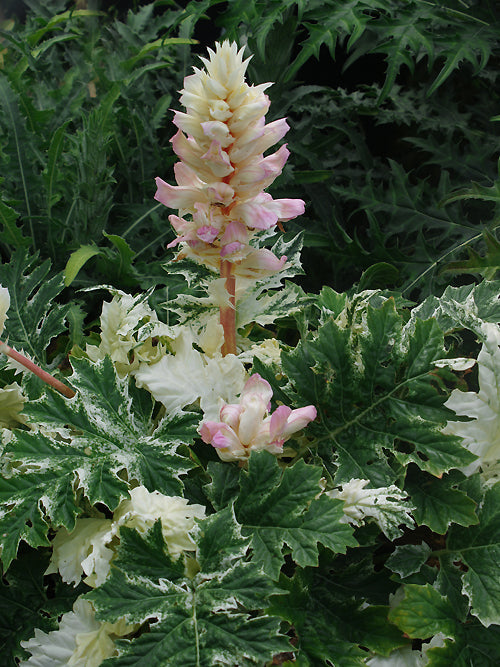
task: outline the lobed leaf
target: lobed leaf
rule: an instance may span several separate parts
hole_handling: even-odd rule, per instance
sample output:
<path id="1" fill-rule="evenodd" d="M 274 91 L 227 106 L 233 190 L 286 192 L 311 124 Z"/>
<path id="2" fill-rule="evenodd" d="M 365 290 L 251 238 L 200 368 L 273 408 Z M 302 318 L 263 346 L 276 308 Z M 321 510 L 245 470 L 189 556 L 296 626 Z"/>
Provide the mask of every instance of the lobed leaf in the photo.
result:
<path id="1" fill-rule="evenodd" d="M 42 366 L 46 363 L 47 349 L 54 338 L 66 330 L 65 318 L 70 306 L 54 302 L 64 287 L 61 274 L 49 277 L 50 261 L 39 262 L 38 256 L 28 256 L 24 250 L 16 250 L 9 263 L 0 264 L 0 284 L 9 289 L 11 301 L 5 328 L 9 341 L 9 345 L 19 351 L 22 350 Z"/>
<path id="2" fill-rule="evenodd" d="M 196 433 L 198 416 L 180 412 L 165 416 L 157 428 L 151 421 L 152 402 L 149 396 L 149 411 L 144 409 L 143 400 L 132 400 L 139 391 L 128 386 L 128 381 L 118 378 L 110 358 L 94 364 L 84 359 L 73 359 L 74 372 L 70 379 L 78 394 L 71 400 L 51 390 L 42 398 L 27 405 L 26 414 L 44 432 L 17 431 L 4 449 L 3 455 L 9 474 L 0 479 L 0 504 L 3 548 L 2 559 L 7 567 L 15 555 L 19 541 L 23 540 L 34 546 L 48 544 L 46 535 L 50 523 L 72 530 L 79 510 L 77 500 L 79 488 L 92 504 L 103 503 L 112 511 L 128 495 L 129 483 L 135 480 L 150 490 L 172 495 L 180 494 L 182 487 L 180 476 L 193 466 L 177 452 L 178 445 L 190 443 Z"/>
<path id="3" fill-rule="evenodd" d="M 463 448 L 460 439 L 442 434 L 442 429 L 449 416 L 443 405 L 446 396 L 441 396 L 434 383 L 436 372 L 433 361 L 444 355 L 443 333 L 434 320 L 409 322 L 405 327 L 391 297 L 375 308 L 366 299 L 353 306 L 353 312 L 344 309 L 337 317 L 325 315 L 325 323 L 291 352 L 282 354 L 283 367 L 296 388 L 295 402 L 315 404 L 320 421 L 310 425 L 308 432 L 318 444 L 318 451 L 337 483 L 358 479 L 369 479 L 374 487 L 387 486 L 397 481 L 397 472 L 393 465 L 394 459 L 405 466 L 412 462 L 422 469 L 438 476 L 451 469 L 465 465 L 473 460 L 473 455 Z"/>
<path id="4" fill-rule="evenodd" d="M 486 490 L 484 498 L 478 509 L 479 524 L 466 529 L 454 525 L 450 531 L 447 547 L 451 552 L 456 552 L 458 559 L 465 565 L 462 577 L 462 591 L 469 599 L 472 608 L 471 613 L 478 618 L 485 627 L 495 624 L 500 625 L 500 576 L 496 565 L 500 558 L 500 483 Z"/>
<path id="5" fill-rule="evenodd" d="M 143 538 L 129 530 L 123 529 L 117 558 L 111 576 L 106 583 L 88 595 L 100 619 L 112 619 L 124 616 L 130 621 L 141 623 L 148 620 L 151 629 L 130 642 L 119 642 L 119 657 L 109 661 L 109 665 L 172 664 L 176 663 L 194 667 L 202 665 L 259 665 L 272 658 L 273 654 L 289 648 L 288 640 L 279 633 L 279 621 L 262 613 L 269 595 L 280 591 L 253 563 L 244 562 L 244 552 L 234 548 L 236 542 L 246 543 L 238 537 L 239 529 L 229 508 L 200 522 L 201 537 L 199 549 L 201 571 L 192 578 L 185 577 L 182 564 L 173 563 L 167 555 L 159 527 Z M 212 555 L 217 547 L 231 557 L 220 560 L 221 569 L 213 570 Z M 157 567 L 149 568 L 149 559 L 156 563 L 163 561 L 163 570 Z"/>
<path id="6" fill-rule="evenodd" d="M 293 559 L 302 567 L 318 564 L 318 542 L 336 552 L 345 553 L 346 547 L 357 545 L 350 526 L 339 521 L 343 516 L 343 503 L 326 496 L 317 497 L 320 491 L 321 468 L 308 465 L 301 460 L 281 473 L 275 457 L 265 451 L 258 453 L 253 453 L 249 460 L 248 471 L 242 473 L 239 496 L 234 504 L 236 517 L 242 528 L 242 533 L 250 538 L 255 560 L 267 574 L 277 579 L 283 560 L 282 550 L 284 543 L 290 547 Z"/>
<path id="7" fill-rule="evenodd" d="M 407 583 L 404 588 L 404 599 L 393 609 L 389 613 L 389 619 L 394 623 L 411 638 L 428 638 L 438 633 L 442 633 L 450 637 L 454 637 L 457 627 L 457 619 L 453 607 L 447 599 L 442 596 L 429 584 L 422 586 Z"/>

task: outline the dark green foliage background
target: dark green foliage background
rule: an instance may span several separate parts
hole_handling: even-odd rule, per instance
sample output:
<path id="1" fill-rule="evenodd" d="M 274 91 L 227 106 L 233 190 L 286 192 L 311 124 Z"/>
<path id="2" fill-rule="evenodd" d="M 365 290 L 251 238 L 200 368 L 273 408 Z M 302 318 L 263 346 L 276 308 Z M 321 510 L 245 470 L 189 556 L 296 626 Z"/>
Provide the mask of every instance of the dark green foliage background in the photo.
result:
<path id="1" fill-rule="evenodd" d="M 496 3 L 372 0 L 328 1 L 278 0 L 216 0 L 101 3 L 27 0 L 9 20 L 9 4 L 4 11 L 0 95 L 1 252 L 6 258 L 16 247 L 40 251 L 42 260 L 50 257 L 55 271 L 64 268 L 72 251 L 87 246 L 86 267 L 78 274 L 75 285 L 94 284 L 94 278 L 128 289 L 166 283 L 160 263 L 171 255 L 164 248 L 172 236 L 165 209 L 153 201 L 155 175 L 172 181 L 174 157 L 168 140 L 174 132 L 170 107 L 178 108 L 176 93 L 196 59 L 218 38 L 234 39 L 253 53 L 248 76 L 253 84 L 272 80 L 270 120 L 287 115 L 291 128 L 286 138 L 293 156 L 272 191 L 279 196 L 300 195 L 307 203 L 306 215 L 286 226 L 305 230 L 305 287 L 314 292 L 325 284 L 344 291 L 360 280 L 362 287 L 393 287 L 405 289 L 408 296 L 440 292 L 453 277 L 463 273 L 493 277 L 499 266 L 500 248 L 495 230 L 498 216 L 497 163 L 500 141 L 494 116 L 498 114 L 499 30 L 500 11 Z"/>

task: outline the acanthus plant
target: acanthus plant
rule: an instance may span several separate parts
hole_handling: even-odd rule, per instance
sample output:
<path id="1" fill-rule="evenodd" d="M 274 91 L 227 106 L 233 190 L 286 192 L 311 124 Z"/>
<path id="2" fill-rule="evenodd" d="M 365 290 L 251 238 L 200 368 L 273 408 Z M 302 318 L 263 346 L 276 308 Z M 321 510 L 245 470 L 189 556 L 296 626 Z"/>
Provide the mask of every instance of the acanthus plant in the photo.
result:
<path id="1" fill-rule="evenodd" d="M 500 554 L 500 488 L 497 484 L 500 379 L 498 283 L 448 289 L 439 301 L 430 298 L 411 311 L 400 297 L 379 291 L 339 294 L 326 287 L 316 296 L 281 281 L 297 270 L 298 239 L 277 240 L 271 250 L 265 247 L 275 227 L 303 212 L 301 200 L 272 198 L 265 190 L 282 170 L 288 154 L 285 145 L 269 156 L 263 154 L 286 134 L 286 120 L 264 124 L 269 101 L 262 86 L 247 85 L 242 50 L 227 42 L 216 45 L 203 69 L 186 78 L 181 100 L 188 111 L 175 114 L 176 187 L 158 179 L 156 199 L 180 212 L 170 216 L 181 252 L 166 269 L 187 273 L 203 293 L 165 304 L 181 321 L 166 325 L 148 303 L 149 293 L 132 296 L 116 290 L 102 308 L 100 342 L 74 351 L 65 385 L 45 390 L 27 377 L 0 390 L 3 436 L 0 488 L 0 547 L 4 572 L 1 601 L 10 662 L 30 667 L 120 665 L 335 665 L 482 664 L 487 633 L 498 638 L 500 618 L 500 576 L 494 565 Z M 468 328 L 483 345 L 477 360 L 479 392 L 463 393 L 475 360 L 455 358 L 458 350 L 446 347 Z M 294 348 L 284 343 L 267 326 L 296 314 L 302 336 Z M 10 302 L 5 288 L 1 293 L 3 320 Z M 6 332 L 15 338 L 16 326 L 7 319 Z M 16 392 L 16 409 L 5 407 Z"/>

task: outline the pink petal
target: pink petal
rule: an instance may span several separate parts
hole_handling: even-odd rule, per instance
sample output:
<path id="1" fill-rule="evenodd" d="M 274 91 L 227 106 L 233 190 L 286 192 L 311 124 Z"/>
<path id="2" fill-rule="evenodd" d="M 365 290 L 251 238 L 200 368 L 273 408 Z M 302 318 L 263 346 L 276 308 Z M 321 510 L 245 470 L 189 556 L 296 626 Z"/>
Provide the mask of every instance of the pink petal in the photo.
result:
<path id="1" fill-rule="evenodd" d="M 220 240 L 222 248 L 220 252 L 220 257 L 225 257 L 231 254 L 238 252 L 247 246 L 248 236 L 246 228 L 242 223 L 235 221 L 231 221 L 227 226 L 225 231 Z"/>
<path id="2" fill-rule="evenodd" d="M 234 137 L 230 134 L 229 129 L 225 123 L 220 121 L 209 121 L 200 123 L 206 137 L 217 142 L 224 148 L 230 145 L 234 142 Z"/>
<path id="3" fill-rule="evenodd" d="M 274 200 L 268 193 L 262 192 L 256 196 L 234 207 L 233 211 L 234 215 L 242 219 L 249 228 L 258 229 L 267 229 L 272 227 L 279 221 L 286 221 L 291 219 L 304 212 L 304 202 L 299 199 L 282 199 Z"/>
<path id="4" fill-rule="evenodd" d="M 233 430 L 226 423 L 208 421 L 202 423 L 200 430 L 200 435 L 205 443 L 210 444 L 216 448 L 241 448 L 241 443 Z"/>
<path id="5" fill-rule="evenodd" d="M 238 169 L 230 181 L 230 185 L 237 191 L 240 196 L 252 197 L 257 195 L 274 181 L 281 172 L 286 161 L 289 155 L 289 152 L 285 144 L 275 153 L 262 159 L 256 163 L 251 162 L 243 167 Z"/>
<path id="6" fill-rule="evenodd" d="M 218 448 L 227 448 L 231 446 L 231 440 L 227 436 L 222 433 L 222 431 L 218 431 L 213 437 L 211 443 L 213 447 Z"/>
<path id="7" fill-rule="evenodd" d="M 258 395 L 264 405 L 268 406 L 273 395 L 273 392 L 270 384 L 257 373 L 253 373 L 246 382 L 242 391 L 240 401 L 241 403 L 248 395 Z"/>
<path id="8" fill-rule="evenodd" d="M 155 180 L 158 189 L 154 197 L 159 202 L 171 208 L 183 210 L 188 210 L 192 208 L 196 202 L 200 202 L 207 201 L 207 195 L 202 189 L 177 186 L 172 186 L 162 180 L 158 176 Z"/>
<path id="9" fill-rule="evenodd" d="M 270 435 L 273 441 L 279 437 L 283 438 L 283 432 L 288 419 L 293 410 L 290 407 L 283 405 L 277 408 L 272 415 L 270 421 Z"/>
<path id="10" fill-rule="evenodd" d="M 248 242 L 248 233 L 246 227 L 241 222 L 235 221 L 231 221 L 227 226 L 221 239 L 221 244 L 224 245 L 235 242 L 239 242 L 245 244 Z"/>
<path id="11" fill-rule="evenodd" d="M 220 203 L 227 207 L 231 203 L 235 194 L 233 188 L 229 185 L 223 182 L 216 183 L 211 183 L 207 189 L 207 193 L 212 203 Z"/>
<path id="12" fill-rule="evenodd" d="M 226 152 L 222 150 L 220 143 L 214 140 L 211 144 L 208 150 L 201 158 L 206 161 L 207 165 L 216 177 L 223 177 L 227 176 L 234 171 L 234 167 L 232 165 Z"/>
<path id="13" fill-rule="evenodd" d="M 191 115 L 183 112 L 177 111 L 174 116 L 173 121 L 174 125 L 184 132 L 184 133 L 197 139 L 203 141 L 204 135 L 200 123 L 201 122 Z"/>
<path id="14" fill-rule="evenodd" d="M 220 423 L 211 421 L 206 421 L 201 424 L 200 435 L 202 439 L 205 443 L 210 444 L 214 436 L 220 429 Z"/>
<path id="15" fill-rule="evenodd" d="M 191 137 L 186 138 L 180 129 L 171 139 L 172 146 L 175 153 L 182 161 L 188 165 L 204 180 L 209 181 L 213 178 L 213 172 L 207 168 L 205 161 L 201 160 L 201 155 L 205 152 L 198 145 L 195 140 Z"/>
<path id="16" fill-rule="evenodd" d="M 183 162 L 179 162 L 174 165 L 174 172 L 178 186 L 182 186 L 192 188 L 202 188 L 205 184 L 199 178 L 193 169 Z"/>
<path id="17" fill-rule="evenodd" d="M 301 430 L 317 417 L 317 411 L 313 404 L 305 407 L 293 410 L 291 412 L 284 427 L 282 432 L 285 438 L 287 438 L 294 433 Z"/>
<path id="18" fill-rule="evenodd" d="M 212 243 L 218 235 L 219 230 L 212 226 L 206 225 L 199 228 L 196 233 L 197 237 L 203 241 L 207 243 Z"/>
<path id="19" fill-rule="evenodd" d="M 237 431 L 240 417 L 242 413 L 243 407 L 239 404 L 225 404 L 220 411 L 220 419 L 234 430 Z"/>
<path id="20" fill-rule="evenodd" d="M 270 105 L 269 97 L 265 95 L 255 102 L 248 104 L 243 104 L 234 112 L 232 117 L 227 122 L 233 136 L 236 136 L 243 131 L 250 123 L 255 121 L 264 116 Z"/>
<path id="21" fill-rule="evenodd" d="M 279 119 L 262 127 L 264 123 L 264 119 L 262 118 L 262 123 L 257 126 L 252 126 L 246 131 L 240 135 L 230 151 L 230 155 L 231 161 L 235 164 L 239 163 L 247 159 L 251 156 L 260 155 L 282 138 L 289 129 L 286 119 Z"/>
<path id="22" fill-rule="evenodd" d="M 267 412 L 267 405 L 257 393 L 252 393 L 241 398 L 242 413 L 239 420 L 238 433 L 239 439 L 244 446 L 252 446 L 252 441 L 258 437 L 259 433 L 264 426 L 263 422 Z"/>
<path id="23" fill-rule="evenodd" d="M 239 269 L 242 275 L 255 276 L 260 276 L 280 271 L 286 262 L 287 256 L 282 256 L 279 260 L 270 250 L 264 249 L 258 249 L 250 253 L 239 265 Z"/>
<path id="24" fill-rule="evenodd" d="M 169 220 L 177 235 L 179 236 L 166 246 L 169 248 L 174 247 L 179 243 L 185 241 L 192 241 L 196 239 L 195 229 L 193 223 L 175 215 L 170 215 Z"/>
<path id="25" fill-rule="evenodd" d="M 247 226 L 252 229 L 268 229 L 274 226 L 278 222 L 278 217 L 268 203 L 273 201 L 271 196 L 267 193 L 261 192 L 256 197 L 235 206 L 233 210 L 233 214 L 244 221 Z"/>
<path id="26" fill-rule="evenodd" d="M 275 177 L 280 174 L 290 154 L 286 144 L 285 144 L 280 147 L 280 149 L 273 154 L 262 159 L 261 161 L 261 165 L 265 166 L 266 173 Z"/>
<path id="27" fill-rule="evenodd" d="M 299 199 L 278 199 L 272 201 L 272 208 L 276 213 L 280 221 L 288 221 L 304 213 L 305 209 L 305 204 L 303 200 Z"/>
<path id="28" fill-rule="evenodd" d="M 234 242 L 228 244 L 223 247 L 220 252 L 220 257 L 223 258 L 234 254 L 239 252 L 244 249 L 247 245 L 235 240 Z"/>

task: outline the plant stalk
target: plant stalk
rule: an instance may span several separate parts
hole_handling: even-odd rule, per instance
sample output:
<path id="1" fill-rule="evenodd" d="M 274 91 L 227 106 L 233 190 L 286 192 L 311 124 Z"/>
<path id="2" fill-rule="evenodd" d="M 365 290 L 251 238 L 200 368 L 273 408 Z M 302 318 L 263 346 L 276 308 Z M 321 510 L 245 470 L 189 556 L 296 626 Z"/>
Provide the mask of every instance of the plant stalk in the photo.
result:
<path id="1" fill-rule="evenodd" d="M 222 348 L 222 355 L 225 356 L 228 354 L 236 354 L 236 309 L 235 286 L 236 282 L 232 262 L 223 259 L 221 260 L 220 273 L 221 277 L 225 279 L 225 287 L 229 297 L 227 305 L 220 306 L 220 322 L 224 331 L 224 342 Z"/>
<path id="2" fill-rule="evenodd" d="M 55 389 L 67 398 L 71 398 L 75 396 L 76 392 L 72 389 L 55 378 L 26 357 L 9 346 L 0 340 L 0 351 L 22 365 L 28 370 L 37 376 Z"/>

